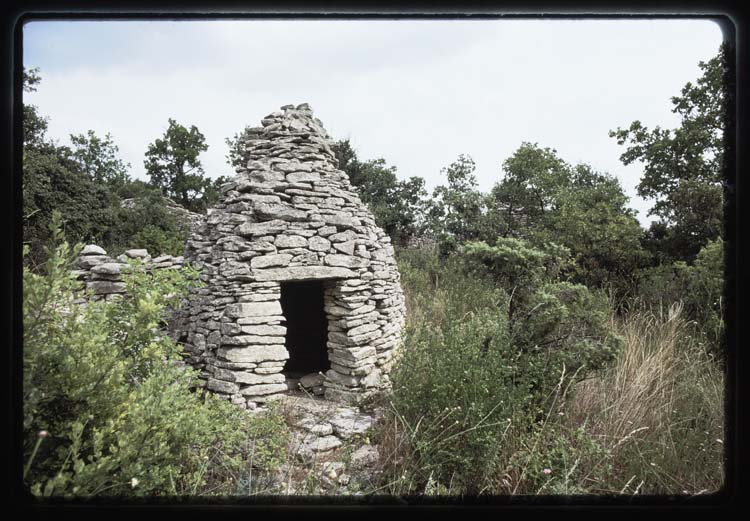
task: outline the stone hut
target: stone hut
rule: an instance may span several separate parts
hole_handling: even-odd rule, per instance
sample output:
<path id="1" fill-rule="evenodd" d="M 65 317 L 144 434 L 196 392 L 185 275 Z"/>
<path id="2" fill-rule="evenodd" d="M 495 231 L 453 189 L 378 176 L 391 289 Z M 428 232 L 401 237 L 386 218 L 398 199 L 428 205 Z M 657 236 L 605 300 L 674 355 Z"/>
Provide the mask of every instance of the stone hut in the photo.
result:
<path id="1" fill-rule="evenodd" d="M 183 344 L 189 362 L 201 370 L 207 388 L 241 406 L 251 408 L 300 386 L 331 400 L 353 402 L 390 385 L 388 375 L 405 320 L 405 306 L 392 245 L 337 164 L 328 134 L 307 104 L 285 106 L 261 120 L 262 126 L 251 129 L 245 145 L 247 163 L 223 189 L 220 200 L 187 242 L 185 259 L 201 269 L 204 286 L 194 289 L 174 322 L 176 336 Z"/>

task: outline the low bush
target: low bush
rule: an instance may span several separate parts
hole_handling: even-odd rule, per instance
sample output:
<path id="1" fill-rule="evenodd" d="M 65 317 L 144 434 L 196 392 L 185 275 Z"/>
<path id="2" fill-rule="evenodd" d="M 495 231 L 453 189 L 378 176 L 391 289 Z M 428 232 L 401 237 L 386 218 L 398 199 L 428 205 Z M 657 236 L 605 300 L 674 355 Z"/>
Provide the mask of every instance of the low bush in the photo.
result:
<path id="1" fill-rule="evenodd" d="M 614 324 L 625 339 L 624 348 L 613 365 L 596 377 L 580 383 L 572 394 L 565 419 L 567 426 L 585 425 L 586 431 L 610 451 L 612 466 L 615 470 L 608 481 L 589 484 L 593 491 L 614 493 L 669 494 L 696 494 L 717 491 L 723 483 L 724 400 L 723 395 L 723 375 L 711 352 L 689 334 L 689 323 L 682 317 L 682 305 L 675 304 L 667 308 L 633 310 Z"/>
<path id="2" fill-rule="evenodd" d="M 386 456 L 385 471 L 386 487 L 393 493 L 423 493 L 427 490 L 440 490 L 446 493 L 493 493 L 496 486 L 495 478 L 516 448 L 514 439 L 533 430 L 547 410 L 562 371 L 566 382 L 580 373 L 576 368 L 604 363 L 618 346 L 618 340 L 604 325 L 609 316 L 599 307 L 603 304 L 582 287 L 565 283 L 543 283 L 540 276 L 538 289 L 533 287 L 514 316 L 509 310 L 511 298 L 506 290 L 497 284 L 491 272 L 482 271 L 459 255 L 450 256 L 442 265 L 426 252 L 400 251 L 399 260 L 409 313 L 403 352 L 392 376 L 391 414 L 382 433 Z M 572 371 L 565 370 L 566 363 L 574 367 Z M 515 329 L 511 328 L 511 319 L 516 321 Z"/>
<path id="3" fill-rule="evenodd" d="M 644 270 L 641 275 L 640 299 L 645 306 L 654 308 L 680 301 L 684 306 L 683 316 L 691 323 L 686 331 L 711 348 L 714 355 L 721 358 L 725 347 L 723 315 L 725 306 L 723 301 L 724 287 L 724 243 L 720 239 L 709 243 L 701 249 L 696 258 L 691 264 L 681 261 Z"/>
<path id="4" fill-rule="evenodd" d="M 80 249 L 62 242 L 58 214 L 52 224 L 56 247 L 47 250 L 47 260 L 38 274 L 24 269 L 23 317 L 24 335 L 24 482 L 35 496 L 133 496 L 213 494 L 233 493 L 237 478 L 251 463 L 268 469 L 278 463 L 274 456 L 285 436 L 282 423 L 267 419 L 262 423 L 228 402 L 198 390 L 197 372 L 180 364 L 180 348 L 161 330 L 169 308 L 176 304 L 197 275 L 191 269 L 145 271 L 135 263 L 126 275 L 127 296 L 115 300 L 81 303 L 82 289 L 69 270 Z"/>
<path id="5" fill-rule="evenodd" d="M 536 277 L 520 272 L 515 281 L 524 280 L 521 303 L 512 313 L 509 308 L 515 286 L 497 276 L 503 270 L 518 270 L 519 263 L 499 262 L 492 246 L 480 245 L 467 253 L 439 260 L 436 252 L 398 251 L 398 259 L 409 313 L 403 351 L 394 371 L 389 413 L 379 432 L 383 475 L 380 492 L 402 495 L 523 494 L 702 494 L 718 490 L 723 482 L 723 378 L 720 365 L 703 337 L 695 337 L 692 321 L 684 319 L 681 305 L 649 309 L 632 302 L 627 313 L 617 313 L 601 293 L 549 277 L 541 268 Z M 530 248 L 529 244 L 504 242 L 508 259 Z M 545 259 L 537 252 L 527 252 L 526 259 Z"/>

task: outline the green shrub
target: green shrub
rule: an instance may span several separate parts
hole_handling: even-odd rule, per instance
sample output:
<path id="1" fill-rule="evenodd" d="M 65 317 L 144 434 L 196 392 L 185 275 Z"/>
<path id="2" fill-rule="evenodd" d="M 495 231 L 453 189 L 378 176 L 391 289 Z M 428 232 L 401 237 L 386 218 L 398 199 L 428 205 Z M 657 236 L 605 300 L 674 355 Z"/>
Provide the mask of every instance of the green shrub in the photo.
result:
<path id="1" fill-rule="evenodd" d="M 564 423 L 568 429 L 584 426 L 587 433 L 607 448 L 611 474 L 594 482 L 581 483 L 595 493 L 660 494 L 697 494 L 717 491 L 723 482 L 724 400 L 722 370 L 707 350 L 688 333 L 688 325 L 681 315 L 682 306 L 673 304 L 668 310 L 633 310 L 617 320 L 615 325 L 625 339 L 624 347 L 614 364 L 598 375 L 577 385 L 566 408 Z"/>
<path id="2" fill-rule="evenodd" d="M 693 334 L 708 345 L 713 354 L 721 356 L 725 347 L 723 314 L 724 310 L 723 294 L 724 288 L 724 242 L 716 239 L 703 247 L 692 264 L 680 261 L 643 270 L 640 283 L 641 290 L 640 297 L 645 306 L 655 307 L 667 305 L 673 302 L 681 301 L 684 306 L 684 316 L 694 322 Z"/>
<path id="3" fill-rule="evenodd" d="M 24 270 L 23 322 L 24 328 L 24 481 L 33 494 L 42 496 L 135 495 L 226 493 L 234 490 L 232 483 L 248 464 L 250 441 L 255 440 L 255 453 L 264 455 L 253 462 L 264 467 L 278 463 L 269 455 L 277 450 L 282 428 L 272 422 L 262 428 L 244 411 L 212 395 L 197 391 L 197 372 L 179 363 L 180 348 L 160 329 L 166 319 L 167 308 L 175 306 L 197 274 L 189 269 L 144 271 L 135 263 L 126 277 L 128 296 L 110 301 L 91 301 L 81 306 L 82 289 L 69 271 L 81 245 L 72 248 L 62 240 L 58 214 L 54 220 L 53 236 L 58 246 L 47 251 L 48 259 L 40 274 Z"/>
<path id="4" fill-rule="evenodd" d="M 530 433 L 519 437 L 520 449 L 509 458 L 505 473 L 510 479 L 507 484 L 507 492 L 518 494 L 575 495 L 600 492 L 592 489 L 593 485 L 608 481 L 612 472 L 611 452 L 588 432 L 583 425 L 572 427 L 560 422 L 555 416 L 546 421 L 535 424 Z"/>
<path id="5" fill-rule="evenodd" d="M 461 493 L 477 493 L 495 490 L 494 479 L 517 448 L 515 438 L 528 435 L 543 418 L 563 373 L 566 384 L 589 368 L 600 367 L 610 360 L 619 346 L 619 339 L 608 330 L 608 302 L 600 295 L 589 292 L 585 287 L 561 282 L 544 282 L 562 261 L 516 240 L 509 240 L 502 251 L 510 256 L 523 254 L 535 260 L 527 270 L 539 270 L 530 274 L 516 261 L 509 269 L 517 270 L 506 280 L 525 281 L 524 298 L 512 313 L 509 292 L 496 282 L 496 273 L 459 254 L 438 262 L 426 252 L 399 251 L 399 264 L 409 312 L 405 340 L 400 359 L 393 372 L 392 423 L 400 434 L 383 432 L 385 445 L 393 447 L 386 473 L 392 492 L 409 493 L 444 490 Z M 479 245 L 472 251 L 488 260 L 493 249 Z M 498 269 L 505 264 L 492 258 Z"/>
<path id="6" fill-rule="evenodd" d="M 142 193 L 136 193 L 132 207 L 118 208 L 116 224 L 110 228 L 102 244 L 112 256 L 131 248 L 146 248 L 154 257 L 161 254 L 182 255 L 189 231 L 188 223 L 184 222 L 169 210 L 165 199 L 158 190 L 152 188 L 144 187 Z"/>

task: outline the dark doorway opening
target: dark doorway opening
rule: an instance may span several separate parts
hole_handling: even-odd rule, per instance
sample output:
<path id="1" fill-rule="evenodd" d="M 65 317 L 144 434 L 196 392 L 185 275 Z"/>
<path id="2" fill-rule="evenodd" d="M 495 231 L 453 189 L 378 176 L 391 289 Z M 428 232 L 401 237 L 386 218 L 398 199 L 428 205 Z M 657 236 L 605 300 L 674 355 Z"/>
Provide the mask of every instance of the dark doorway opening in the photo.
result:
<path id="1" fill-rule="evenodd" d="M 324 309 L 323 282 L 319 281 L 302 281 L 281 283 L 281 305 L 283 314 L 286 320 L 286 336 L 285 345 L 289 353 L 289 358 L 285 366 L 284 371 L 289 377 L 299 377 L 309 373 L 324 372 L 330 368 L 330 364 L 327 354 L 327 321 Z"/>

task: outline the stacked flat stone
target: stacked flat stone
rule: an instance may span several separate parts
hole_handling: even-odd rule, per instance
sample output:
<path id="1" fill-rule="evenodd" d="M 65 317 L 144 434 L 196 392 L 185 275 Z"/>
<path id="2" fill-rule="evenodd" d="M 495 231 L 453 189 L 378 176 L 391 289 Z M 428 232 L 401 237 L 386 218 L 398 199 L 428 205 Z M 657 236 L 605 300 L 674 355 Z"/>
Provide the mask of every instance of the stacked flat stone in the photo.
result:
<path id="1" fill-rule="evenodd" d="M 283 370 L 289 355 L 285 345 L 285 321 L 280 303 L 282 281 L 324 280 L 324 309 L 328 323 L 327 353 L 331 366 L 323 382 L 325 398 L 350 402 L 389 386 L 388 376 L 405 318 L 404 300 L 390 238 L 376 225 L 373 216 L 359 198 L 345 173 L 338 169 L 330 138 L 308 104 L 285 106 L 261 120 L 262 126 L 250 129 L 245 145 L 247 163 L 230 182 L 224 185 L 219 203 L 209 211 L 205 222 L 192 235 L 187 244 L 185 258 L 201 269 L 204 286 L 195 290 L 175 322 L 190 363 L 201 369 L 208 388 L 237 404 L 252 408 L 288 390 Z"/>
<path id="2" fill-rule="evenodd" d="M 83 248 L 78 259 L 78 269 L 73 271 L 78 279 L 85 283 L 86 288 L 92 292 L 94 299 L 105 299 L 109 300 L 125 293 L 126 285 L 122 279 L 122 275 L 129 267 L 128 260 L 137 259 L 143 262 L 146 269 L 180 268 L 184 265 L 184 257 L 180 256 L 176 257 L 168 255 L 162 255 L 152 259 L 147 250 L 143 249 L 131 249 L 114 259 L 108 255 L 104 249 L 96 245 L 88 245 Z"/>

